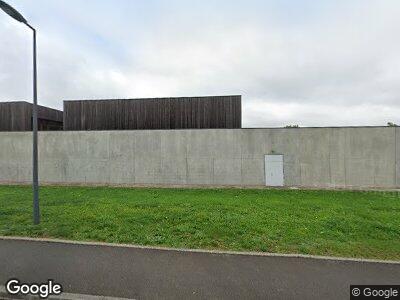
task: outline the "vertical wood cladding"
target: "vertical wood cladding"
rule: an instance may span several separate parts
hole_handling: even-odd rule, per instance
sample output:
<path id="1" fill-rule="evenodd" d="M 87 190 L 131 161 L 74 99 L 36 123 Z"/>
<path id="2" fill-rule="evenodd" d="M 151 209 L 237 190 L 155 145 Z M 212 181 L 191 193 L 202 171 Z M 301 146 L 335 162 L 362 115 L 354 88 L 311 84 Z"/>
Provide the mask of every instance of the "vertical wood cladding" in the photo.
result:
<path id="1" fill-rule="evenodd" d="M 32 104 L 28 102 L 20 101 L 15 102 L 0 102 L 0 131 L 32 131 Z M 62 130 L 63 126 L 63 115 L 62 111 L 57 110 L 42 106 L 38 106 L 38 130 Z"/>
<path id="2" fill-rule="evenodd" d="M 208 97 L 159 98 L 143 99 L 99 100 L 82 100 L 64 101 L 64 130 L 114 130 L 137 129 L 158 129 L 233 128 L 241 128 L 241 96 L 212 96 Z"/>

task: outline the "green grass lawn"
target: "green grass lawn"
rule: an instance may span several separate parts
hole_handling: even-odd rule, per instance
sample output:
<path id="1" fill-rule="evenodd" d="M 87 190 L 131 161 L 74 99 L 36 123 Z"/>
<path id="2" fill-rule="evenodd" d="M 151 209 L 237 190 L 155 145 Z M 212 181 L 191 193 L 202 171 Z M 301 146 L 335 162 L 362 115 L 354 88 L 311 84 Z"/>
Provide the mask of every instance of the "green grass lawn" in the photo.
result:
<path id="1" fill-rule="evenodd" d="M 32 226 L 32 210 L 31 187 L 22 186 L 0 186 L 0 235 L 14 236 L 46 237 L 78 240 L 188 248 L 273 252 L 400 260 L 400 193 L 389 192 L 318 191 L 304 190 L 194 189 L 140 189 L 97 187 L 41 187 L 41 203 L 42 223 L 38 226 Z"/>

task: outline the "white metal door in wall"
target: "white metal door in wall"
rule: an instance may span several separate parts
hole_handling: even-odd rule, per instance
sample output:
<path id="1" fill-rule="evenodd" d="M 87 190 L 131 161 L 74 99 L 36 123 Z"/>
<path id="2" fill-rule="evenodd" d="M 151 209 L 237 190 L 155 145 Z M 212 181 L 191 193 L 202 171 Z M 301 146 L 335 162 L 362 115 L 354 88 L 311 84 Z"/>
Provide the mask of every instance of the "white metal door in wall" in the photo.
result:
<path id="1" fill-rule="evenodd" d="M 272 154 L 270 155 L 265 155 L 265 174 L 266 186 L 284 186 L 284 182 L 283 161 L 283 155 L 279 154 Z"/>

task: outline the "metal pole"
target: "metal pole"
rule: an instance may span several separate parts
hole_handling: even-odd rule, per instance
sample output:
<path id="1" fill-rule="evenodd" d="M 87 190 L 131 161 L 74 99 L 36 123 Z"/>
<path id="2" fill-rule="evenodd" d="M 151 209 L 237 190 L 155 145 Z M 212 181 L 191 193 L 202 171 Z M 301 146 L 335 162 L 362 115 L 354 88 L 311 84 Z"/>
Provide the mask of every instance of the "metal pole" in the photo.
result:
<path id="1" fill-rule="evenodd" d="M 27 24 L 28 27 L 32 29 L 33 33 L 33 100 L 32 117 L 33 139 L 33 221 L 36 226 L 40 223 L 39 196 L 38 168 L 38 119 L 37 96 L 37 63 L 36 40 L 36 31 L 31 25 Z"/>
<path id="2" fill-rule="evenodd" d="M 30 28 L 33 32 L 33 97 L 32 118 L 33 140 L 33 223 L 36 225 L 40 223 L 39 198 L 38 170 L 38 119 L 37 96 L 37 63 L 36 40 L 36 31 L 19 12 L 9 5 L 2 0 L 0 0 L 0 8 L 7 14 L 11 17 L 19 22 L 23 23 Z"/>

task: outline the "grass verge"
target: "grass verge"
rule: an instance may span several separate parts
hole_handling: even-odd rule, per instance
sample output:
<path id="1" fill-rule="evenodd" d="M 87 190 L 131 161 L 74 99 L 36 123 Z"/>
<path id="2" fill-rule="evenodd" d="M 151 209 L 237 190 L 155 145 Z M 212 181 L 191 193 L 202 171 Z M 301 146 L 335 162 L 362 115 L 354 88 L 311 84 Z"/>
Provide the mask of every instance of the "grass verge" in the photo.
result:
<path id="1" fill-rule="evenodd" d="M 32 226 L 32 200 L 31 188 L 26 186 L 0 186 L 0 235 L 13 236 L 46 237 L 76 240 L 97 241 L 183 248 L 194 248 L 245 251 L 256 251 L 282 253 L 294 253 L 335 256 L 400 260 L 400 193 L 392 192 L 319 191 L 305 190 L 195 189 L 174 189 L 87 187 L 42 187 L 40 192 L 42 221 L 39 226 Z"/>

